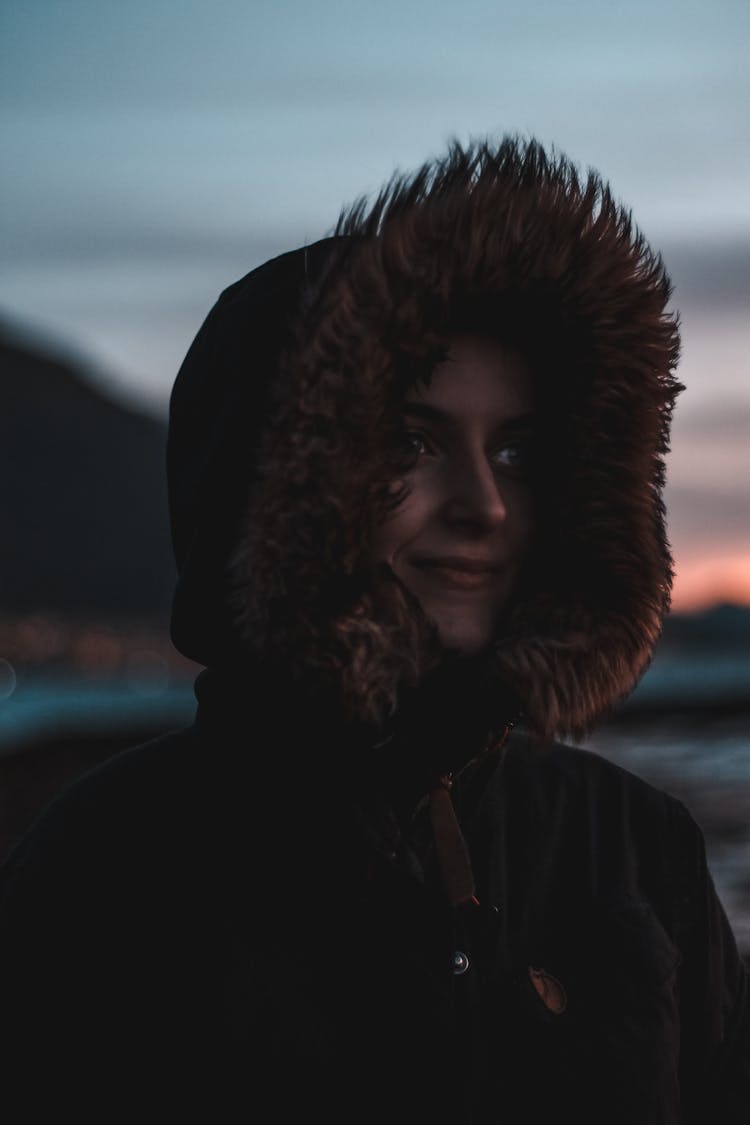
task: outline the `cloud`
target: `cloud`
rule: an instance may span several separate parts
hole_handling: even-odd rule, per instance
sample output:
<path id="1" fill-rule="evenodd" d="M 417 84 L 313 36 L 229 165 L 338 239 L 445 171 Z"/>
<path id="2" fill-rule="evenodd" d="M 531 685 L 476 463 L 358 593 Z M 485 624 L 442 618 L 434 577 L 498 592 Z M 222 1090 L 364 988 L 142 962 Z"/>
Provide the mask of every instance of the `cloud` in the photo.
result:
<path id="1" fill-rule="evenodd" d="M 681 548 L 711 547 L 718 553 L 727 549 L 750 556 L 750 492 L 746 478 L 735 482 L 728 481 L 723 488 L 673 484 L 667 487 L 665 496 L 671 541 Z"/>
<path id="2" fill-rule="evenodd" d="M 674 431 L 679 437 L 680 443 L 685 445 L 696 441 L 710 443 L 717 441 L 734 444 L 737 440 L 742 442 L 746 453 L 750 443 L 750 397 L 737 395 L 733 397 L 723 397 L 721 401 L 706 405 L 680 416 Z M 747 487 L 750 491 L 750 474 Z"/>
<path id="3" fill-rule="evenodd" d="M 747 308 L 750 301 L 750 230 L 739 230 L 735 238 L 715 241 L 679 241 L 669 242 L 661 248 L 665 263 L 675 286 L 673 302 L 678 307 L 696 306 L 705 309 L 730 306 Z M 750 212 L 747 222 L 750 228 Z"/>

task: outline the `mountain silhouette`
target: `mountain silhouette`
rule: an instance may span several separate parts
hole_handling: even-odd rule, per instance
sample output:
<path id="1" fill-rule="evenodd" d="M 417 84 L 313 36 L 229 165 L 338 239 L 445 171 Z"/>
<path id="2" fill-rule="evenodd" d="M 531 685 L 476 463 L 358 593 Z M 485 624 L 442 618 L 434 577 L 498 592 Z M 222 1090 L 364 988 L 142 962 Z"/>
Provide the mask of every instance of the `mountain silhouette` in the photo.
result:
<path id="1" fill-rule="evenodd" d="M 0 509 L 3 523 L 0 556 L 0 614 L 16 616 L 30 611 L 56 613 L 74 617 L 119 620 L 138 618 L 159 628 L 167 625 L 175 573 L 169 530 L 165 473 L 166 424 L 117 403 L 101 394 L 73 363 L 23 341 L 6 325 L 0 325 L 1 400 L 0 411 Z"/>

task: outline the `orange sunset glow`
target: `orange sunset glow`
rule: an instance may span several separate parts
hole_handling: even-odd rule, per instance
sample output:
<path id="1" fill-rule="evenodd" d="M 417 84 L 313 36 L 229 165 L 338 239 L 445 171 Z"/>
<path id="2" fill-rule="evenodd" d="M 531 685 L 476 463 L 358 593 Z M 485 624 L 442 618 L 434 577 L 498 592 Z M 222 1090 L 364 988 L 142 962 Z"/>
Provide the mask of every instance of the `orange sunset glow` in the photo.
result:
<path id="1" fill-rule="evenodd" d="M 698 611 L 719 603 L 731 603 L 750 606 L 750 553 L 719 556 L 677 556 L 672 603 L 673 610 L 680 613 Z"/>

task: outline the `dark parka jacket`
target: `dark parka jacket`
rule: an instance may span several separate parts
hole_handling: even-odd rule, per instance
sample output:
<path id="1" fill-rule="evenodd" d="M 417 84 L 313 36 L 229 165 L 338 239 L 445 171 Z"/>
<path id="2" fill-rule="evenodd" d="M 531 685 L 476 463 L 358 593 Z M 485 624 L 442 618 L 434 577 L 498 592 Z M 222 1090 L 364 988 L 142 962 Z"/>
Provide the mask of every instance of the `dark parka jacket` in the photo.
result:
<path id="1" fill-rule="evenodd" d="M 392 182 L 372 205 L 355 204 L 330 238 L 268 262 L 222 293 L 188 354 L 172 394 L 168 459 L 172 528 L 179 574 L 172 621 L 175 645 L 202 666 L 195 724 L 117 757 L 76 784 L 48 810 L 4 865 L 0 918 L 4 1088 L 18 1120 L 37 1120 L 47 1105 L 85 1120 L 411 1122 L 507 1122 L 738 1123 L 750 1120 L 750 1015 L 746 971 L 708 872 L 701 832 L 681 803 L 595 755 L 554 739 L 582 736 L 633 688 L 647 665 L 669 604 L 671 566 L 661 497 L 678 346 L 665 270 L 594 173 L 583 183 L 566 160 L 509 139 L 498 147 L 452 148 L 445 159 Z M 491 333 L 524 349 L 534 376 L 536 542 L 516 595 L 490 652 L 469 659 L 440 651 L 430 623 L 393 575 L 368 563 L 368 529 L 393 473 L 393 441 L 403 389 L 428 373 L 458 329 Z"/>

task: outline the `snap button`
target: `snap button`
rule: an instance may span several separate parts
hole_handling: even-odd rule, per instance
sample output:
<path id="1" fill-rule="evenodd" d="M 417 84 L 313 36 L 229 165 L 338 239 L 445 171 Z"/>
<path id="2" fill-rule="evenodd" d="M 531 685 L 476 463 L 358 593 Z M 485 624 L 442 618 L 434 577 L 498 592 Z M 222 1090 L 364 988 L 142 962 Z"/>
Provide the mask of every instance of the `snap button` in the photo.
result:
<path id="1" fill-rule="evenodd" d="M 469 959 L 467 955 L 458 949 L 453 955 L 452 960 L 452 966 L 454 975 L 461 975 L 466 972 L 469 967 Z"/>

